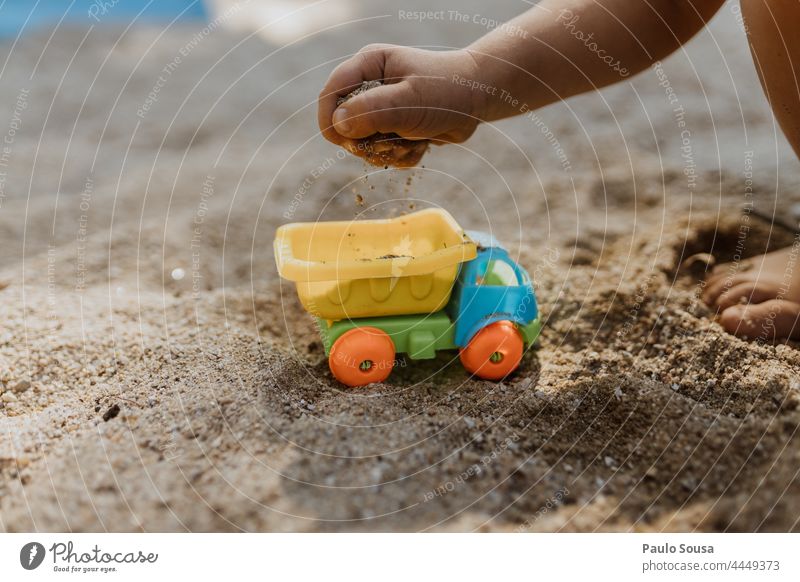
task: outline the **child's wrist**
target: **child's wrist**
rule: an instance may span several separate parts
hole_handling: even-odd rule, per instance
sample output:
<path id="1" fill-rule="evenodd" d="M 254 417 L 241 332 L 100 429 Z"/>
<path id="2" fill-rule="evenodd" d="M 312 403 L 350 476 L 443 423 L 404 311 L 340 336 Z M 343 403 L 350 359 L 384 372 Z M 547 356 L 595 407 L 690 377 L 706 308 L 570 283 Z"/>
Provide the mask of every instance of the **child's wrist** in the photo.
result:
<path id="1" fill-rule="evenodd" d="M 465 49 L 470 55 L 475 66 L 475 77 L 479 84 L 480 90 L 476 90 L 476 116 L 483 121 L 492 121 L 509 117 L 521 112 L 513 107 L 509 108 L 509 103 L 514 99 L 521 99 L 515 92 L 517 83 L 514 77 L 519 75 L 512 64 L 503 58 L 496 55 L 496 51 L 491 51 L 479 40 Z"/>
<path id="2" fill-rule="evenodd" d="M 468 47 L 462 50 L 465 56 L 466 68 L 463 78 L 470 88 L 470 97 L 471 101 L 470 110 L 470 115 L 480 121 L 485 121 L 489 119 L 491 83 L 486 78 L 486 68 L 483 57 L 484 56 Z"/>

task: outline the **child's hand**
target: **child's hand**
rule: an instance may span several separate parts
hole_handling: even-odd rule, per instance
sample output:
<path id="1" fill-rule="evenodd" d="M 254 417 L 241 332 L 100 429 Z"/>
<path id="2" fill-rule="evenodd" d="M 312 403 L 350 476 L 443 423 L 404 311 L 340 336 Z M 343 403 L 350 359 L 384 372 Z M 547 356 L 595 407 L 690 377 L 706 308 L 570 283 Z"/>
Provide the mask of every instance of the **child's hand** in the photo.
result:
<path id="1" fill-rule="evenodd" d="M 438 52 L 391 45 L 377 44 L 365 47 L 354 56 L 337 67 L 330 76 L 319 97 L 318 110 L 318 123 L 323 135 L 330 141 L 364 157 L 363 150 L 357 147 L 357 140 L 379 133 L 388 134 L 394 133 L 406 139 L 430 139 L 436 142 L 462 142 L 469 138 L 479 123 L 482 104 L 481 93 L 459 83 L 460 79 L 472 81 L 477 78 L 477 64 L 467 50 Z M 337 100 L 360 86 L 362 81 L 383 80 L 383 85 L 355 96 L 337 108 Z"/>

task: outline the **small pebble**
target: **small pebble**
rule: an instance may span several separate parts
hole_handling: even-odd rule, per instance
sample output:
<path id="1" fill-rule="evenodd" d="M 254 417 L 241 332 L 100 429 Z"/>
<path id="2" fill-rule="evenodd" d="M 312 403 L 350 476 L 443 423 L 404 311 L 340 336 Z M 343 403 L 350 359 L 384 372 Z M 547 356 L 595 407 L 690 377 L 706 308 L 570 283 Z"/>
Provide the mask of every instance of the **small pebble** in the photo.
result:
<path id="1" fill-rule="evenodd" d="M 31 383 L 26 380 L 20 380 L 11 386 L 11 390 L 16 393 L 21 393 L 27 391 L 31 387 Z"/>

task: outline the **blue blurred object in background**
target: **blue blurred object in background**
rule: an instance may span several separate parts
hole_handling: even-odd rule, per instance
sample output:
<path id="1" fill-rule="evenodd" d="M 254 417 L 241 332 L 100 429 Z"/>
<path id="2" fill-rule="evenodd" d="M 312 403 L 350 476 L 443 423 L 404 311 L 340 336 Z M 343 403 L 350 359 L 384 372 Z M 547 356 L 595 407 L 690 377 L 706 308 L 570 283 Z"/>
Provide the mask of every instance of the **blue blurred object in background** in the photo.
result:
<path id="1" fill-rule="evenodd" d="M 63 19 L 65 24 L 77 24 L 96 25 L 106 23 L 126 24 L 134 20 L 144 22 L 164 22 L 168 23 L 177 18 L 181 20 L 207 20 L 207 14 L 202 0 L 4 0 L 0 0 L 0 37 L 14 37 L 23 32 L 29 32 L 42 27 L 53 26 Z"/>

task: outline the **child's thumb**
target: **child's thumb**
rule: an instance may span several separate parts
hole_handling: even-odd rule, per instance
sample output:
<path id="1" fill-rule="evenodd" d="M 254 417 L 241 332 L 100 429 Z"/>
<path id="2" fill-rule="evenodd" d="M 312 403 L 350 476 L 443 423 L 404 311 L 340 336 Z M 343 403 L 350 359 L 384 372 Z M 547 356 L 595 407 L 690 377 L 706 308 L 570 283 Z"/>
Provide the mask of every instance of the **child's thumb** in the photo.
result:
<path id="1" fill-rule="evenodd" d="M 378 133 L 397 133 L 403 135 L 418 126 L 423 114 L 423 109 L 419 107 L 407 80 L 396 83 L 383 85 L 369 90 L 354 97 L 342 104 L 334 111 L 333 118 L 334 129 L 340 134 L 351 139 L 359 139 Z"/>

